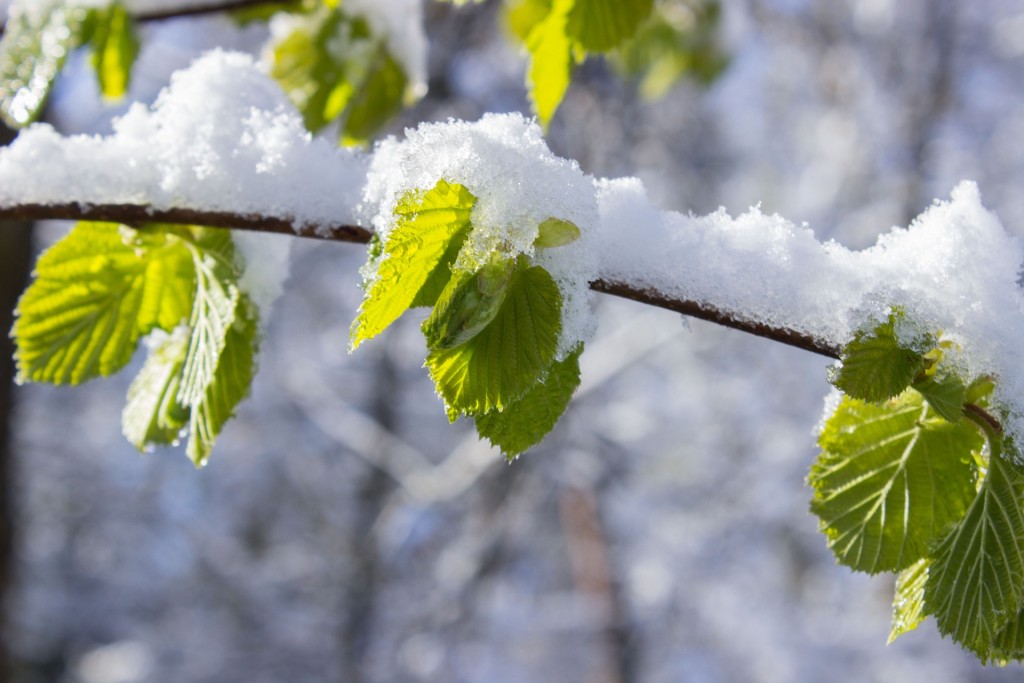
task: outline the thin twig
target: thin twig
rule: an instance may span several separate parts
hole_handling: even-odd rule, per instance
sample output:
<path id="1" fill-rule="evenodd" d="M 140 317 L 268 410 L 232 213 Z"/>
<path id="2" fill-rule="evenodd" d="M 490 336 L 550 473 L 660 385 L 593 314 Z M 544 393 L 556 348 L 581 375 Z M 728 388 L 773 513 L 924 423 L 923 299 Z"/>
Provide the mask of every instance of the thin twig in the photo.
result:
<path id="1" fill-rule="evenodd" d="M 158 209 L 144 205 L 122 204 L 67 204 L 33 204 L 0 206 L 0 220 L 36 220 L 57 219 L 107 221 L 139 226 L 148 223 L 165 223 L 239 229 L 364 244 L 373 236 L 372 230 L 343 223 L 315 226 L 296 223 L 292 217 L 269 216 L 198 210 L 187 208 Z M 660 292 L 613 280 L 599 279 L 589 284 L 593 290 L 669 310 L 833 358 L 839 358 L 839 349 L 835 345 L 802 332 L 744 318 L 702 302 L 677 299 Z"/>
<path id="2" fill-rule="evenodd" d="M 183 17 L 196 16 L 274 4 L 279 5 L 298 5 L 300 0 L 229 0 L 219 3 L 201 3 L 164 10 L 141 12 L 135 14 L 134 18 L 139 22 L 154 22 Z"/>

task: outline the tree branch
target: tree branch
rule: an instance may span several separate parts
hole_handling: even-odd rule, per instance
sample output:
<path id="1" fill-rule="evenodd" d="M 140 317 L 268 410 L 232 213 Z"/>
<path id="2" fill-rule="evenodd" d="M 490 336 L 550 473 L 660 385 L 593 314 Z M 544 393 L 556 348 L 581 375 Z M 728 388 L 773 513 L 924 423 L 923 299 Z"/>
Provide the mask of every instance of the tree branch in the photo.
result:
<path id="1" fill-rule="evenodd" d="M 202 15 L 273 4 L 280 5 L 299 5 L 299 0 L 226 0 L 220 3 L 201 3 L 183 6 L 171 9 L 154 11 L 140 12 L 134 15 L 137 22 L 153 22 L 176 18 Z"/>
<path id="2" fill-rule="evenodd" d="M 149 223 L 164 223 L 238 229 L 364 244 L 374 235 L 368 228 L 341 223 L 330 225 L 296 225 L 291 217 L 269 216 L 198 210 L 187 208 L 157 209 L 147 205 L 125 204 L 31 204 L 0 206 L 0 220 L 37 220 L 58 219 L 114 222 L 136 227 Z M 658 307 L 711 322 L 832 358 L 839 358 L 839 348 L 828 342 L 804 333 L 783 327 L 777 327 L 744 318 L 702 302 L 676 299 L 657 291 L 614 280 L 599 279 L 589 284 L 593 290 Z"/>

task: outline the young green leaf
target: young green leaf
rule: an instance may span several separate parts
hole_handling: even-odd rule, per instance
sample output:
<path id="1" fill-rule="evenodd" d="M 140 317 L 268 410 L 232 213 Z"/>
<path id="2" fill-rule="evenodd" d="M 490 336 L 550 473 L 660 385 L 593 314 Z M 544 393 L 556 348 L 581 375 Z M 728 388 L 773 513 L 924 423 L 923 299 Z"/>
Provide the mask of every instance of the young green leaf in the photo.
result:
<path id="1" fill-rule="evenodd" d="M 1009 440 L 994 443 L 990 440 L 991 452 L 987 471 L 981 486 L 964 519 L 934 549 L 925 592 L 926 611 L 936 617 L 939 630 L 984 658 L 988 657 L 996 638 L 1020 611 L 1024 586 L 1024 515 L 1020 504 L 1024 495 L 1024 471 L 1012 460 L 1018 456 Z"/>
<path id="2" fill-rule="evenodd" d="M 507 0 L 504 4 L 503 21 L 507 30 L 524 45 L 531 31 L 546 18 L 551 11 L 553 0 Z"/>
<path id="3" fill-rule="evenodd" d="M 110 100 L 120 100 L 126 93 L 129 85 L 131 68 L 138 54 L 140 47 L 133 20 L 121 2 L 115 2 L 106 8 L 95 11 L 95 28 L 90 41 L 93 51 L 91 57 L 103 97 Z"/>
<path id="4" fill-rule="evenodd" d="M 561 328 L 561 295 L 557 285 L 547 271 L 537 266 L 530 267 L 524 257 L 520 257 L 499 310 L 489 325 L 468 341 L 454 348 L 433 350 L 428 356 L 426 364 L 440 394 L 449 408 L 459 413 L 476 415 L 506 408 L 526 394 L 548 371 L 553 361 Z"/>
<path id="5" fill-rule="evenodd" d="M 652 100 L 663 97 L 684 75 L 702 85 L 708 85 L 720 75 L 729 63 L 729 59 L 720 46 L 718 38 L 721 10 L 719 0 L 705 0 L 688 6 L 688 12 L 666 11 L 676 7 L 656 5 L 651 18 L 640 27 L 634 36 L 613 55 L 613 63 L 621 71 L 640 79 L 640 93 L 645 99 Z"/>
<path id="6" fill-rule="evenodd" d="M 400 64 L 389 54 L 382 43 L 378 43 L 376 53 L 370 63 L 370 69 L 356 85 L 345 104 L 345 116 L 342 131 L 342 143 L 349 146 L 364 144 L 371 139 L 384 123 L 399 113 L 408 99 L 408 79 Z"/>
<path id="7" fill-rule="evenodd" d="M 575 0 L 569 13 L 566 31 L 584 49 L 594 52 L 605 52 L 618 47 L 635 34 L 639 26 L 650 16 L 654 0 Z"/>
<path id="8" fill-rule="evenodd" d="M 20 299 L 13 333 L 17 344 L 16 356 L 21 380 L 75 385 L 94 377 L 111 375 L 130 361 L 140 336 L 157 327 L 170 330 L 182 322 L 190 309 L 194 277 L 187 251 L 177 239 L 159 234 L 144 236 L 140 232 L 110 224 L 82 222 L 38 259 L 34 281 Z"/>
<path id="9" fill-rule="evenodd" d="M 408 80 L 400 65 L 389 53 L 382 37 L 373 35 L 369 24 L 363 19 L 349 15 L 336 7 L 323 6 L 296 25 L 292 33 L 274 46 L 271 73 L 303 115 L 307 128 L 315 133 L 341 116 L 343 120 L 341 133 L 344 141 L 364 142 L 400 109 L 407 96 Z"/>
<path id="10" fill-rule="evenodd" d="M 456 273 L 438 300 L 430 316 L 424 322 L 422 327 L 429 349 L 449 349 L 466 342 L 484 329 L 498 313 L 503 302 L 517 261 L 510 258 L 497 258 L 473 273 Z"/>
<path id="11" fill-rule="evenodd" d="M 127 440 L 141 451 L 152 445 L 166 445 L 175 443 L 189 420 L 190 410 L 178 403 L 177 399 L 189 338 L 186 327 L 181 327 L 151 349 L 145 364 L 130 386 L 125 407 L 122 416 L 122 431 Z"/>
<path id="12" fill-rule="evenodd" d="M 226 422 L 233 416 L 236 406 L 248 395 L 255 372 L 255 361 L 258 348 L 258 321 L 254 306 L 243 293 L 237 300 L 233 323 L 226 332 L 213 375 L 198 400 L 192 403 L 187 453 L 196 465 L 204 465 L 207 461 L 215 440 Z"/>
<path id="13" fill-rule="evenodd" d="M 917 393 L 907 392 L 881 405 L 844 397 L 818 439 L 823 451 L 811 469 L 808 481 L 815 490 L 810 509 L 819 517 L 830 546 L 840 563 L 857 570 L 873 573 L 886 570 L 899 571 L 926 556 L 933 542 L 961 519 L 975 495 L 975 479 L 971 456 L 984 442 L 974 425 L 968 423 L 952 424 L 936 417 Z"/>
<path id="14" fill-rule="evenodd" d="M 1010 660 L 1024 660 L 1024 610 L 1020 610 L 995 637 L 990 650 L 984 659 L 993 660 L 1000 663 L 1004 663 Z"/>
<path id="15" fill-rule="evenodd" d="M 552 8 L 545 18 L 531 30 L 525 42 L 530 55 L 530 63 L 527 73 L 527 82 L 530 98 L 541 125 L 546 129 L 550 123 L 569 86 L 573 59 L 573 43 L 567 32 L 568 15 L 574 5 L 574 0 L 555 0 Z"/>
<path id="16" fill-rule="evenodd" d="M 581 234 L 579 228 L 571 221 L 550 217 L 540 223 L 538 229 L 538 236 L 534 242 L 534 246 L 538 248 L 555 248 L 569 244 L 577 240 Z"/>
<path id="17" fill-rule="evenodd" d="M 189 244 L 197 276 L 195 299 L 189 324 L 191 332 L 178 399 L 185 406 L 194 406 L 201 402 L 214 379 L 229 332 L 232 328 L 242 295 L 236 284 L 240 274 L 234 259 L 234 251 L 229 231 L 203 231 L 196 241 Z"/>
<path id="18" fill-rule="evenodd" d="M 549 433 L 565 411 L 573 394 L 580 383 L 579 359 L 583 345 L 562 361 L 554 363 L 544 380 L 538 383 L 519 399 L 501 411 L 494 410 L 475 417 L 475 423 L 479 435 L 501 449 L 506 458 L 512 459 L 538 443 Z"/>
<path id="19" fill-rule="evenodd" d="M 353 323 L 350 336 L 352 349 L 383 331 L 409 307 L 418 301 L 419 292 L 429 281 L 436 288 L 437 279 L 450 277 L 450 266 L 456 255 L 450 248 L 455 241 L 461 243 L 470 229 L 470 215 L 476 199 L 464 186 L 440 180 L 432 189 L 425 192 L 410 192 L 400 200 L 395 210 L 397 223 L 387 236 L 374 280 L 369 284 L 357 318 Z"/>
<path id="20" fill-rule="evenodd" d="M 8 18 L 0 44 L 0 118 L 11 128 L 21 128 L 36 120 L 42 110 L 54 81 L 62 68 L 70 52 L 85 42 L 91 34 L 94 10 L 79 6 L 69 6 L 62 2 L 51 0 L 49 9 L 42 11 L 12 11 Z"/>
<path id="21" fill-rule="evenodd" d="M 961 418 L 966 395 L 966 388 L 962 380 L 954 374 L 944 374 L 927 378 L 913 383 L 912 387 L 922 395 L 936 413 L 950 422 L 958 422 Z"/>
<path id="22" fill-rule="evenodd" d="M 915 630 L 925 618 L 924 607 L 924 587 L 928 577 L 929 560 L 921 559 L 900 572 L 896 578 L 895 592 L 893 606 L 892 626 L 888 640 L 889 645 L 903 634 Z"/>
<path id="23" fill-rule="evenodd" d="M 853 397 L 868 401 L 882 401 L 897 395 L 909 386 L 924 364 L 923 356 L 916 351 L 901 345 L 895 334 L 896 315 L 891 315 L 888 320 L 869 332 L 858 332 L 853 340 L 843 350 L 841 367 L 833 382 L 836 387 Z"/>

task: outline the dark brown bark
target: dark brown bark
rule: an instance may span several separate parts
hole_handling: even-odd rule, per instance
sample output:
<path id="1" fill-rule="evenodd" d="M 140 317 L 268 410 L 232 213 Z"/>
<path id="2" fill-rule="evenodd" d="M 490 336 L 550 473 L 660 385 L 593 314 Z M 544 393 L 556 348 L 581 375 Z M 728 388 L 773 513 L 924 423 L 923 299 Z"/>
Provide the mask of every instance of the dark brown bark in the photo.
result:
<path id="1" fill-rule="evenodd" d="M 31 261 L 31 243 L 30 224 L 25 222 L 0 224 L 0 683 L 12 680 L 10 657 L 7 646 L 6 612 L 14 568 L 15 513 L 13 497 L 14 493 L 15 461 L 12 440 L 14 394 L 13 390 L 15 370 L 12 341 L 8 335 L 13 323 L 13 311 L 27 280 Z M 0 145 L 7 143 L 11 137 L 10 131 L 0 125 Z"/>

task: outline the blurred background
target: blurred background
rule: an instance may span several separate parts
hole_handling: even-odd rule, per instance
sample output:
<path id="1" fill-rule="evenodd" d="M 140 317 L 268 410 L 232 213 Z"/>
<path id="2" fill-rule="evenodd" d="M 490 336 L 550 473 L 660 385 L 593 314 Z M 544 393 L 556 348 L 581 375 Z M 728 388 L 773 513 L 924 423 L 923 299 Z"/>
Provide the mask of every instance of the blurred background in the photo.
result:
<path id="1" fill-rule="evenodd" d="M 271 316 L 253 394 L 221 437 L 208 467 L 196 471 L 181 449 L 139 455 L 120 436 L 119 416 L 132 371 L 75 389 L 16 387 L 3 478 L 13 545 L 0 525 L 0 583 L 6 590 L 5 646 L 17 683 L 243 682 L 415 682 L 755 683 L 839 681 L 1017 682 L 1020 667 L 988 668 L 937 635 L 931 622 L 887 647 L 892 578 L 860 576 L 835 565 L 809 509 L 805 478 L 827 387 L 827 359 L 637 304 L 594 295 L 601 329 L 583 357 L 583 385 L 565 417 L 544 443 L 510 466 L 479 440 L 468 422 L 449 425 L 422 365 L 424 350 L 415 315 L 351 356 L 346 353 L 347 330 L 359 301 L 359 246 L 296 242 L 290 284 Z M 985 202 L 1014 234 L 1024 234 L 1024 10 L 1020 0 L 725 0 L 713 39 L 729 63 L 707 86 L 685 79 L 654 102 L 605 60 L 593 59 L 581 67 L 549 134 L 551 148 L 597 176 L 639 175 L 662 207 L 705 214 L 723 206 L 735 215 L 756 204 L 855 249 L 866 247 L 968 178 L 978 181 Z M 451 117 L 474 119 L 488 111 L 527 111 L 523 57 L 501 27 L 498 2 L 459 8 L 427 1 L 431 93 L 391 128 Z M 133 95 L 152 99 L 171 72 L 211 45 L 257 50 L 263 34 L 214 16 L 147 25 Z M 48 118 L 64 132 L 107 132 L 112 114 L 97 102 L 93 80 L 76 57 L 53 99 Z M 14 277 L 25 259 L 5 244 L 3 276 Z M 35 250 L 60 235 L 66 225 L 36 229 Z"/>

